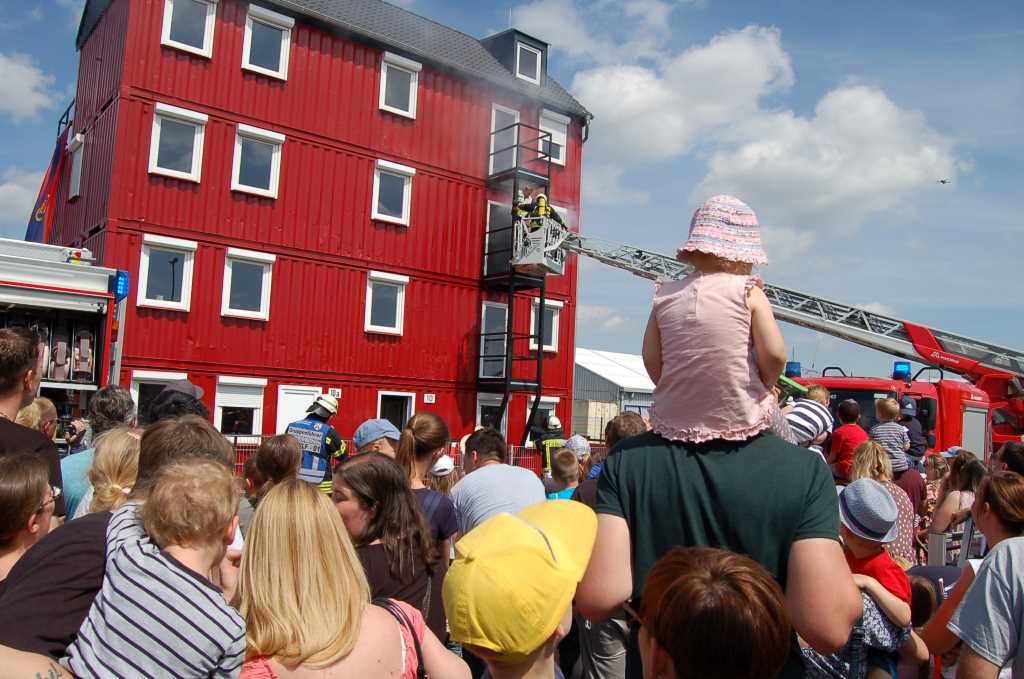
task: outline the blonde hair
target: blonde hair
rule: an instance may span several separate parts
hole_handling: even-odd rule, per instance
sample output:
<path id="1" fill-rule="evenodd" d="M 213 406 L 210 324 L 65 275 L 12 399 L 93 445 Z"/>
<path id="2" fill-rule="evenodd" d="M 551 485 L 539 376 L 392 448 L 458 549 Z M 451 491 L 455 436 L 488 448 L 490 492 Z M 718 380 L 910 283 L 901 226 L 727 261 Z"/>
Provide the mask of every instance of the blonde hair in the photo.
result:
<path id="1" fill-rule="evenodd" d="M 876 414 L 878 419 L 883 422 L 892 422 L 897 421 L 900 417 L 900 409 L 899 402 L 892 398 L 887 398 L 883 399 L 876 399 L 875 404 Z"/>
<path id="2" fill-rule="evenodd" d="M 50 399 L 43 397 L 37 397 L 30 404 L 19 410 L 15 419 L 15 423 L 37 431 L 41 431 L 43 425 L 47 424 L 56 420 L 58 415 L 55 405 Z"/>
<path id="3" fill-rule="evenodd" d="M 893 477 L 891 462 L 885 448 L 875 441 L 864 441 L 854 451 L 854 458 L 850 478 L 850 482 L 863 478 L 868 478 L 880 482 L 891 481 Z"/>
<path id="4" fill-rule="evenodd" d="M 814 384 L 809 386 L 804 396 L 804 398 L 814 401 L 826 406 L 829 406 L 830 402 L 830 392 L 825 386 Z"/>
<path id="5" fill-rule="evenodd" d="M 454 487 L 464 476 L 464 470 L 460 467 L 455 467 L 450 473 L 443 476 L 438 476 L 431 474 L 428 485 L 429 488 L 446 496 L 450 496 Z"/>
<path id="6" fill-rule="evenodd" d="M 310 484 L 292 478 L 277 485 L 261 499 L 247 534 L 247 543 L 241 563 L 239 582 L 241 601 L 239 610 L 246 623 L 247 657 L 273 657 L 290 669 L 302 665 L 317 668 L 326 667 L 347 656 L 356 645 L 364 612 L 370 600 L 370 590 L 358 557 L 336 509 L 327 497 Z"/>
<path id="7" fill-rule="evenodd" d="M 237 515 L 240 491 L 234 477 L 226 466 L 209 460 L 189 460 L 168 465 L 157 473 L 152 487 L 140 511 L 146 532 L 156 545 L 162 548 L 171 545 L 189 548 L 211 545 L 221 541 L 233 518 Z"/>
<path id="8" fill-rule="evenodd" d="M 112 511 L 120 507 L 127 499 L 137 479 L 141 434 L 141 430 L 127 427 L 117 427 L 101 434 L 95 441 L 95 457 L 88 475 L 89 480 L 93 488 L 93 499 L 89 507 L 90 512 Z"/>

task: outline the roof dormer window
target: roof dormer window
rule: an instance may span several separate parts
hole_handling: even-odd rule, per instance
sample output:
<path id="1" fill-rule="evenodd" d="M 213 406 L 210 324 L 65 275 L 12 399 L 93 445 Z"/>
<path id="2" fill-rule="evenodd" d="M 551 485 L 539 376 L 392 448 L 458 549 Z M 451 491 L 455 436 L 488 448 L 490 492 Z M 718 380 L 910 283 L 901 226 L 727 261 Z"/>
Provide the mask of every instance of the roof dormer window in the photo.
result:
<path id="1" fill-rule="evenodd" d="M 539 85 L 540 83 L 542 60 L 542 52 L 538 49 L 525 44 L 521 42 L 516 42 L 516 61 L 515 68 L 516 76 L 531 83 Z"/>

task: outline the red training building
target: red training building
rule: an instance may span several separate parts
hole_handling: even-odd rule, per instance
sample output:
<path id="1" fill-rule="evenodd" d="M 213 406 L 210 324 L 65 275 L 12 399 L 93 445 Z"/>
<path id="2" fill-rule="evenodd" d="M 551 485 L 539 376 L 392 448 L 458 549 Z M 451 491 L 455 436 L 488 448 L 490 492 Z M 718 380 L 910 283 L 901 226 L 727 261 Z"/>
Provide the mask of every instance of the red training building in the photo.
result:
<path id="1" fill-rule="evenodd" d="M 579 228 L 581 159 L 590 114 L 547 74 L 548 45 L 514 29 L 480 40 L 377 0 L 88 0 L 76 41 L 82 57 L 54 241 L 91 248 L 105 265 L 130 271 L 132 283 L 121 376 L 143 405 L 165 382 L 186 376 L 202 387 L 216 425 L 231 435 L 280 433 L 322 390 L 341 395 L 335 427 L 347 437 L 362 420 L 379 415 L 400 423 L 417 410 L 435 410 L 458 436 L 501 412 L 511 441 L 519 443 L 532 402 L 571 421 L 577 264 L 570 260 L 563 275 L 534 279 L 512 270 L 508 263 L 511 200 L 526 186 L 547 193 L 572 229 Z M 536 356 L 537 312 L 543 298 L 543 352 Z"/>

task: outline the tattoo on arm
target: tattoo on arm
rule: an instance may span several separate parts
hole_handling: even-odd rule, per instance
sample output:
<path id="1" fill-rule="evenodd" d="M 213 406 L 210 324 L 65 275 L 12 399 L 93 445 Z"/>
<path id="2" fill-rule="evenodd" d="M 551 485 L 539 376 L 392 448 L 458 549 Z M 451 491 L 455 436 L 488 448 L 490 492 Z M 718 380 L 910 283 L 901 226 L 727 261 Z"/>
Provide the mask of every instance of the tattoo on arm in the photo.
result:
<path id="1" fill-rule="evenodd" d="M 70 675 L 65 674 L 60 666 L 52 663 L 44 676 L 41 672 L 35 672 L 35 679 L 60 679 L 64 677 L 68 677 Z"/>

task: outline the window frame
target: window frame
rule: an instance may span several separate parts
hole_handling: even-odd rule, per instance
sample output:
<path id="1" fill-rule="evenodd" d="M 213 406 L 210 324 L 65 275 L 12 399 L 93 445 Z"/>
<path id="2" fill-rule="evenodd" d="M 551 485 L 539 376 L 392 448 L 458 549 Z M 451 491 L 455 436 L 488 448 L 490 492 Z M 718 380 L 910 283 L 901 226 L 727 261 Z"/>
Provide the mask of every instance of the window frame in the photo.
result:
<path id="1" fill-rule="evenodd" d="M 260 378 L 224 375 L 218 375 L 217 380 L 213 413 L 215 428 L 221 432 L 223 425 L 223 411 L 224 407 L 249 408 L 253 409 L 253 431 L 249 434 L 225 434 L 225 436 L 233 438 L 235 443 L 253 441 L 258 441 L 262 434 L 263 417 L 265 409 L 266 389 L 268 382 L 267 378 Z M 250 389 L 253 393 L 230 393 L 230 390 L 222 390 L 222 387 L 234 387 L 240 390 Z M 257 402 L 256 389 L 259 394 Z"/>
<path id="2" fill-rule="evenodd" d="M 406 289 L 409 283 L 409 276 L 380 271 L 370 271 L 367 275 L 367 282 L 365 300 L 364 333 L 382 334 L 400 336 L 404 335 L 404 312 Z M 379 326 L 373 325 L 371 321 L 372 315 L 373 289 L 374 283 L 391 285 L 399 287 L 396 302 L 396 327 Z"/>
<path id="3" fill-rule="evenodd" d="M 492 376 L 484 375 L 484 360 L 498 360 L 495 358 L 485 359 L 483 356 L 486 339 L 483 335 L 485 331 L 486 315 L 488 307 L 498 307 L 503 309 L 505 315 L 503 327 L 507 328 L 508 318 L 508 304 L 489 300 L 484 300 L 481 305 L 481 330 L 479 347 L 478 370 L 478 379 L 504 379 L 506 367 L 503 361 L 500 375 Z M 508 341 L 507 336 L 503 336 L 502 341 L 505 345 L 505 353 L 508 353 Z"/>
<path id="4" fill-rule="evenodd" d="M 496 131 L 496 119 L 498 111 L 509 114 L 514 114 L 515 118 L 515 124 L 521 123 L 522 114 L 519 110 L 508 107 L 492 102 L 491 109 L 491 122 L 489 134 L 489 175 L 495 175 L 495 162 L 496 158 L 495 153 Z M 513 128 L 512 132 L 514 137 L 511 149 L 508 149 L 512 154 L 511 166 L 497 171 L 504 172 L 518 167 L 519 135 L 520 128 Z"/>
<path id="5" fill-rule="evenodd" d="M 279 13 L 255 4 L 249 4 L 246 15 L 242 54 L 242 69 L 287 82 L 291 41 L 291 35 L 295 22 L 294 18 Z M 280 70 L 274 71 L 250 62 L 253 24 L 254 20 L 282 31 L 280 58 Z"/>
<path id="6" fill-rule="evenodd" d="M 286 136 L 273 131 L 244 124 L 238 122 L 235 135 L 231 190 L 274 199 L 278 198 L 281 159 Z M 270 189 L 246 185 L 240 183 L 240 169 L 243 139 L 269 144 L 274 147 L 271 163 Z"/>
<path id="7" fill-rule="evenodd" d="M 410 225 L 413 182 L 416 172 L 415 168 L 384 160 L 379 158 L 375 163 L 372 191 L 371 220 L 406 226 Z M 380 174 L 383 173 L 403 177 L 404 181 L 403 202 L 403 216 L 399 218 L 379 213 Z"/>
<path id="8" fill-rule="evenodd" d="M 144 234 L 141 252 L 136 303 L 139 307 L 154 308 L 190 312 L 190 306 L 194 261 L 198 243 L 194 241 L 151 234 Z M 152 248 L 179 252 L 183 255 L 182 268 L 181 301 L 177 302 L 165 300 L 152 300 L 146 297 L 146 289 L 148 285 L 148 273 L 150 252 Z"/>
<path id="9" fill-rule="evenodd" d="M 416 412 L 417 392 L 406 392 L 387 390 L 377 390 L 377 400 L 376 417 L 381 418 L 381 412 L 382 396 L 395 396 L 408 398 L 407 399 L 409 405 L 406 420 L 411 419 Z"/>
<path id="10" fill-rule="evenodd" d="M 141 418 L 142 414 L 138 409 L 140 392 L 139 386 L 142 384 L 162 384 L 165 386 L 176 381 L 187 380 L 189 376 L 187 372 L 174 372 L 142 370 L 132 370 L 130 379 L 129 390 L 136 408 L 136 415 Z"/>
<path id="11" fill-rule="evenodd" d="M 209 117 L 205 114 L 174 106 L 160 102 L 156 102 L 154 109 L 148 170 L 149 174 L 156 174 L 186 181 L 200 183 L 201 179 L 203 147 L 204 147 L 205 130 Z M 159 146 L 162 124 L 167 119 L 181 123 L 194 125 L 192 167 L 189 173 L 167 168 L 163 168 L 158 165 Z"/>
<path id="12" fill-rule="evenodd" d="M 559 334 L 560 314 L 564 304 L 563 300 L 549 299 L 545 299 L 545 307 L 553 310 L 553 315 L 551 331 L 552 333 L 552 344 L 545 344 L 542 350 L 546 353 L 557 353 L 559 344 Z M 530 350 L 538 350 L 538 343 L 534 341 L 532 335 L 537 322 L 537 314 L 540 304 L 540 299 L 535 297 L 531 299 L 530 324 L 530 330 L 531 338 L 529 342 Z"/>
<path id="13" fill-rule="evenodd" d="M 482 406 L 500 406 L 503 398 L 499 395 L 488 392 L 477 392 L 475 419 L 475 425 L 479 427 L 483 426 L 482 417 Z M 499 430 L 503 436 L 507 436 L 508 414 L 508 407 L 506 407 L 499 424 Z"/>
<path id="14" fill-rule="evenodd" d="M 164 5 L 163 23 L 161 33 L 161 45 L 186 52 L 209 59 L 212 58 L 218 0 L 194 0 L 207 6 L 207 13 L 205 23 L 203 44 L 201 48 L 175 41 L 170 37 L 172 25 L 174 0 L 165 0 Z"/>
<path id="15" fill-rule="evenodd" d="M 522 42 L 516 42 L 515 73 L 517 78 L 536 85 L 541 85 L 541 79 L 543 56 L 542 50 Z M 532 78 L 521 73 L 520 69 L 521 61 L 521 50 L 526 50 L 537 55 L 537 65 L 534 77 Z"/>
<path id="16" fill-rule="evenodd" d="M 557 418 L 557 407 L 562 397 L 554 396 L 548 396 L 542 395 L 540 398 L 541 408 L 546 404 L 551 404 L 551 414 L 554 414 Z M 528 396 L 527 400 L 526 415 L 526 425 L 529 426 L 530 422 L 530 415 L 536 396 Z"/>
<path id="17" fill-rule="evenodd" d="M 81 193 L 81 181 L 83 176 L 85 143 L 86 138 L 84 134 L 80 133 L 74 135 L 67 149 L 71 155 L 71 165 L 69 175 L 68 201 L 72 201 L 80 197 Z"/>
<path id="18" fill-rule="evenodd" d="M 225 255 L 221 315 L 226 317 L 230 317 L 265 321 L 269 320 L 273 266 L 277 255 L 232 247 L 228 247 Z M 239 261 L 254 264 L 259 264 L 263 266 L 263 274 L 261 290 L 261 303 L 259 311 L 253 311 L 230 308 L 230 301 L 233 264 Z"/>
<path id="19" fill-rule="evenodd" d="M 379 109 L 407 118 L 415 119 L 417 115 L 418 87 L 419 75 L 423 64 L 390 52 L 384 52 L 381 64 L 381 69 L 379 99 Z M 386 92 L 387 76 L 389 69 L 396 69 L 410 74 L 410 91 L 409 95 L 410 107 L 408 111 L 393 107 L 386 104 Z"/>
<path id="20" fill-rule="evenodd" d="M 571 121 L 569 117 L 548 109 L 542 109 L 538 119 L 538 129 L 551 134 L 553 143 L 558 142 L 562 151 L 558 157 L 550 155 L 550 163 L 562 166 L 566 166 L 568 132 Z M 538 142 L 538 151 L 544 154 L 542 138 Z M 551 129 L 561 125 L 561 129 Z"/>

